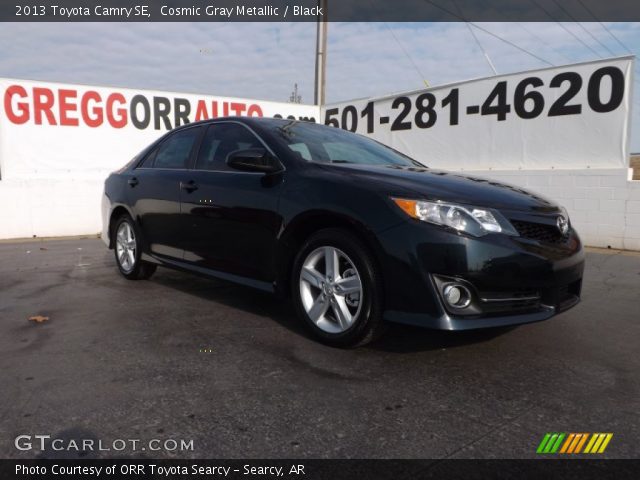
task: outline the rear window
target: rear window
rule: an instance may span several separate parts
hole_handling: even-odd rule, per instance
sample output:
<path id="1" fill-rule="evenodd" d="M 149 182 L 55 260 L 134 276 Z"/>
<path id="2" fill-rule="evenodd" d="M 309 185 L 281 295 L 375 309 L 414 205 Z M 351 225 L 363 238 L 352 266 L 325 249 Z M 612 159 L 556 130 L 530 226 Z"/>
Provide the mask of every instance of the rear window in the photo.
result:
<path id="1" fill-rule="evenodd" d="M 189 167 L 189 162 L 193 148 L 201 132 L 201 128 L 190 128 L 175 133 L 163 142 L 155 151 L 151 152 L 143 164 L 144 167 L 172 169 L 185 169 Z M 147 165 L 149 159 L 150 165 Z"/>

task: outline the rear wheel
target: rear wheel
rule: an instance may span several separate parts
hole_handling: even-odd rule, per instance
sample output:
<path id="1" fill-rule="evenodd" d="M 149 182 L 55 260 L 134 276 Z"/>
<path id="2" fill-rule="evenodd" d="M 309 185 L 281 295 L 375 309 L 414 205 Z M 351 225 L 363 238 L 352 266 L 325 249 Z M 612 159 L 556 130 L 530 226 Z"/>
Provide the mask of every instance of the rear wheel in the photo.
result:
<path id="1" fill-rule="evenodd" d="M 116 263 L 121 274 L 127 279 L 136 280 L 147 279 L 151 277 L 158 267 L 154 264 L 147 262 L 141 260 L 141 238 L 137 228 L 133 221 L 129 215 L 122 215 L 116 221 L 112 230 L 114 236 L 113 240 Z"/>
<path id="2" fill-rule="evenodd" d="M 384 326 L 381 301 L 382 296 L 381 279 L 373 258 L 366 247 L 355 237 L 346 231 L 335 229 L 328 229 L 319 232 L 311 237 L 301 248 L 294 263 L 292 283 L 293 297 L 297 312 L 317 338 L 331 345 L 343 347 L 363 345 L 375 339 L 382 333 Z"/>

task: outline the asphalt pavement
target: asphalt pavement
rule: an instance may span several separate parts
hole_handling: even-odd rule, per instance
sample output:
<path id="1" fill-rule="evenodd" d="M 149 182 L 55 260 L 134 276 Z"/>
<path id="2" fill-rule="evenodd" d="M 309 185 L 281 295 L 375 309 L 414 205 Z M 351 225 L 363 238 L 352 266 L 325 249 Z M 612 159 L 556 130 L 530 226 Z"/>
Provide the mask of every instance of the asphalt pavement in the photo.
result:
<path id="1" fill-rule="evenodd" d="M 609 432 L 614 434 L 603 458 L 638 458 L 640 451 L 640 253 L 589 251 L 581 303 L 575 308 L 547 321 L 518 328 L 454 333 L 393 325 L 381 341 L 355 350 L 334 349 L 312 341 L 288 304 L 259 291 L 160 268 L 150 281 L 128 282 L 117 273 L 112 254 L 99 239 L 0 243 L 0 458 L 22 459 L 39 457 L 266 458 L 532 458 L 545 432 Z M 40 451 L 34 435 L 49 435 L 67 447 L 72 440 L 100 440 L 102 451 L 78 452 L 72 449 Z M 29 434 L 33 448 L 18 450 L 14 439 Z M 41 322 L 27 319 L 33 316 L 49 317 Z M 149 452 L 152 439 L 160 449 Z M 25 449 L 28 438 L 18 442 Z"/>

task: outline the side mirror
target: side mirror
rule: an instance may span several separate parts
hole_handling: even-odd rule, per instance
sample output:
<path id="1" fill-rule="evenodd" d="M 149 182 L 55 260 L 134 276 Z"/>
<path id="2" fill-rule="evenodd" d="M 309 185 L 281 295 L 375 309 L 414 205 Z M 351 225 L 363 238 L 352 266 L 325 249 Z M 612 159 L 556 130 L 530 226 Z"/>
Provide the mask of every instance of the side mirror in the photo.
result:
<path id="1" fill-rule="evenodd" d="M 279 162 L 263 148 L 251 148 L 232 152 L 227 159 L 227 165 L 237 170 L 250 172 L 273 173 L 280 171 L 282 168 Z"/>

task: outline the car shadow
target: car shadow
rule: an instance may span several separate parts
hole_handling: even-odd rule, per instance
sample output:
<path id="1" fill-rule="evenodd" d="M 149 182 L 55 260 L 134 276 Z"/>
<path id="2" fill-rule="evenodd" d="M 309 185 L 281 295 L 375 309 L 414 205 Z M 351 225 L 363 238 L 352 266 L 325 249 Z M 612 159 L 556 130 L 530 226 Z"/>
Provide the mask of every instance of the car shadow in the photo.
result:
<path id="1" fill-rule="evenodd" d="M 516 326 L 506 327 L 488 328 L 476 330 L 460 331 L 446 331 L 423 328 L 389 322 L 388 328 L 382 337 L 363 348 L 391 353 L 406 353 L 453 348 L 490 341 L 513 330 Z"/>
<path id="2" fill-rule="evenodd" d="M 270 293 L 225 281 L 177 271 L 164 269 L 157 272 L 150 281 L 197 297 L 204 300 L 214 302 L 249 314 L 266 317 L 300 336 L 311 338 L 311 336 L 303 324 L 297 319 L 291 302 L 281 299 Z"/>
<path id="3" fill-rule="evenodd" d="M 298 319 L 290 300 L 279 298 L 270 293 L 224 281 L 170 270 L 155 274 L 151 281 L 187 294 L 196 296 L 204 300 L 218 303 L 251 314 L 269 318 L 297 335 L 313 340 L 313 337 L 302 322 Z M 462 347 L 466 345 L 489 341 L 514 329 L 514 326 L 455 332 L 435 330 L 389 322 L 383 337 L 362 348 L 391 353 L 404 353 Z"/>

